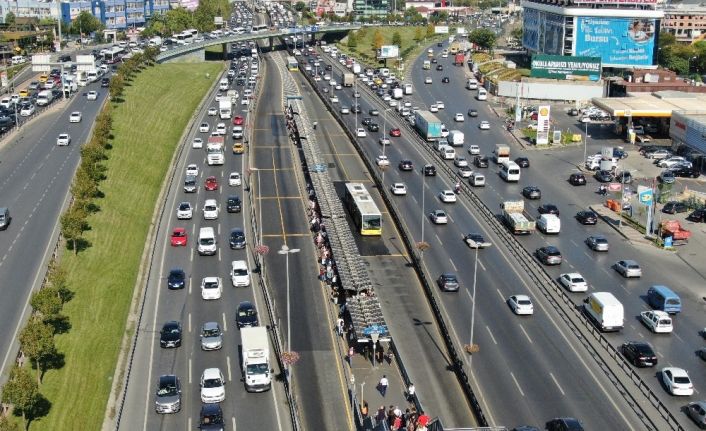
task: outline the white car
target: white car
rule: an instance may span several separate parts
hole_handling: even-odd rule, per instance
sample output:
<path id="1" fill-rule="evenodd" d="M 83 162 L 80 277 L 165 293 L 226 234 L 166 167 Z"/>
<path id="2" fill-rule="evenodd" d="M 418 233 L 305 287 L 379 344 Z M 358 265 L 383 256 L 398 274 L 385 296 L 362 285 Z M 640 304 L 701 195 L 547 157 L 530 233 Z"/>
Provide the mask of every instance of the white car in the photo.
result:
<path id="1" fill-rule="evenodd" d="M 330 102 L 333 103 L 337 103 L 339 102 L 339 98 L 335 95 L 332 95 L 330 98 Z"/>
<path id="2" fill-rule="evenodd" d="M 466 158 L 458 155 L 454 157 L 454 165 L 457 167 L 464 167 L 468 166 L 468 162 Z"/>
<path id="3" fill-rule="evenodd" d="M 200 138 L 194 138 L 192 142 L 192 148 L 196 149 L 200 149 L 203 148 L 203 140 Z"/>
<path id="4" fill-rule="evenodd" d="M 489 130 L 490 128 L 490 123 L 487 121 L 481 121 L 479 124 L 479 129 L 484 130 Z"/>
<path id="5" fill-rule="evenodd" d="M 329 81 L 331 80 L 331 76 L 327 74 L 325 74 L 323 78 L 325 81 Z"/>
<path id="6" fill-rule="evenodd" d="M 390 145 L 391 141 L 388 137 L 382 136 L 384 137 L 380 137 L 378 141 L 380 145 Z"/>
<path id="7" fill-rule="evenodd" d="M 69 134 L 64 133 L 59 135 L 56 142 L 57 146 L 67 146 L 71 143 L 71 138 Z"/>
<path id="8" fill-rule="evenodd" d="M 231 172 L 229 176 L 229 186 L 241 186 L 242 182 L 242 181 L 240 173 L 236 172 Z"/>
<path id="9" fill-rule="evenodd" d="M 429 216 L 431 220 L 434 224 L 447 224 L 448 222 L 448 218 L 445 212 L 441 210 L 433 210 L 429 215 Z"/>
<path id="10" fill-rule="evenodd" d="M 340 113 L 343 115 L 350 114 L 350 108 L 346 106 L 342 106 L 340 109 Z"/>
<path id="11" fill-rule="evenodd" d="M 220 277 L 203 277 L 201 284 L 201 293 L 202 299 L 207 300 L 213 300 L 220 299 L 222 294 L 222 283 Z"/>
<path id="12" fill-rule="evenodd" d="M 208 133 L 210 129 L 210 127 L 208 123 L 202 123 L 199 127 L 199 132 L 204 133 Z"/>
<path id="13" fill-rule="evenodd" d="M 480 149 L 478 145 L 470 145 L 468 150 L 469 154 L 474 155 L 480 155 Z"/>
<path id="14" fill-rule="evenodd" d="M 209 220 L 214 220 L 218 218 L 219 212 L 219 207 L 215 199 L 207 199 L 204 204 L 203 211 L 203 215 L 204 219 Z"/>
<path id="15" fill-rule="evenodd" d="M 87 100 L 97 100 L 98 94 L 96 91 L 89 91 L 86 96 L 87 98 Z"/>
<path id="16" fill-rule="evenodd" d="M 644 325 L 654 333 L 671 333 L 673 330 L 673 324 L 671 318 L 667 312 L 656 310 L 651 310 L 647 311 L 640 312 L 640 318 Z"/>
<path id="17" fill-rule="evenodd" d="M 314 80 L 318 82 L 319 81 L 321 81 L 321 76 L 317 75 L 315 75 L 314 78 Z"/>
<path id="18" fill-rule="evenodd" d="M 188 164 L 186 168 L 186 176 L 191 176 L 198 177 L 199 173 L 199 169 L 197 164 Z"/>
<path id="19" fill-rule="evenodd" d="M 509 297 L 507 301 L 509 306 L 516 315 L 533 315 L 533 305 L 529 296 L 525 295 L 514 295 Z"/>
<path id="20" fill-rule="evenodd" d="M 216 127 L 216 133 L 218 133 L 220 135 L 225 135 L 227 130 L 226 127 L 225 123 L 221 123 L 223 122 L 219 123 L 218 123 Z"/>
<path id="21" fill-rule="evenodd" d="M 341 90 L 342 88 L 341 84 L 336 84 L 335 86 L 335 90 Z"/>
<path id="22" fill-rule="evenodd" d="M 250 278 L 249 271 L 246 260 L 238 260 L 236 261 L 232 261 L 231 266 L 231 282 L 234 287 L 246 287 L 250 285 Z"/>
<path id="23" fill-rule="evenodd" d="M 490 247 L 492 244 L 484 239 L 482 235 L 478 233 L 470 233 L 464 236 L 464 241 L 470 248 L 475 249 L 480 249 Z"/>
<path id="24" fill-rule="evenodd" d="M 691 396 L 694 392 L 694 388 L 690 378 L 686 370 L 675 367 L 666 367 L 661 370 L 661 378 L 667 390 L 671 395 L 680 396 Z"/>
<path id="25" fill-rule="evenodd" d="M 75 111 L 70 114 L 69 121 L 71 123 L 77 123 L 81 122 L 82 116 L 81 112 Z"/>
<path id="26" fill-rule="evenodd" d="M 455 193 L 451 190 L 442 190 L 438 195 L 439 199 L 443 202 L 446 203 L 454 203 L 457 201 L 457 197 Z"/>
<path id="27" fill-rule="evenodd" d="M 359 137 L 366 137 L 367 135 L 367 134 L 364 128 L 357 128 L 356 131 L 356 136 Z"/>
<path id="28" fill-rule="evenodd" d="M 441 134 L 442 138 L 444 138 L 448 137 L 449 133 L 449 131 L 444 124 L 442 124 L 441 129 Z"/>
<path id="29" fill-rule="evenodd" d="M 203 371 L 200 384 L 201 390 L 201 401 L 204 403 L 216 403 L 224 401 L 225 397 L 225 379 L 219 368 L 208 368 Z"/>
<path id="30" fill-rule="evenodd" d="M 241 105 L 249 105 L 250 101 L 250 99 L 248 98 L 244 98 L 242 99 L 241 100 Z"/>
<path id="31" fill-rule="evenodd" d="M 436 105 L 438 108 L 439 109 L 445 109 L 445 105 L 443 101 L 438 101 L 437 100 Z"/>
<path id="32" fill-rule="evenodd" d="M 429 107 L 429 111 L 433 113 L 435 113 L 439 111 L 438 106 L 435 104 L 431 104 Z"/>
<path id="33" fill-rule="evenodd" d="M 464 178 L 468 178 L 472 176 L 474 172 L 473 171 L 469 166 L 460 166 L 457 172 L 460 177 Z"/>
<path id="34" fill-rule="evenodd" d="M 425 84 L 432 84 L 432 78 L 430 77 L 426 77 L 425 80 Z"/>
<path id="35" fill-rule="evenodd" d="M 177 219 L 182 220 L 187 219 L 191 219 L 193 215 L 193 209 L 190 203 L 188 202 L 181 202 L 178 207 L 177 210 Z"/>
<path id="36" fill-rule="evenodd" d="M 218 109 L 215 107 L 210 107 L 207 112 L 207 115 L 210 116 L 217 116 L 218 114 Z"/>
<path id="37" fill-rule="evenodd" d="M 559 278 L 560 283 L 568 290 L 571 292 L 586 292 L 588 289 L 588 285 L 586 281 L 580 273 L 562 273 Z"/>
<path id="38" fill-rule="evenodd" d="M 683 157 L 679 156 L 675 156 L 665 159 L 659 161 L 657 165 L 664 168 L 671 168 L 676 165 L 683 165 L 691 167 L 692 163 Z"/>
<path id="39" fill-rule="evenodd" d="M 333 87 L 335 87 L 337 84 L 335 80 L 331 79 L 330 81 L 329 79 L 329 85 Z"/>
<path id="40" fill-rule="evenodd" d="M 383 101 L 387 101 L 385 102 L 392 100 L 392 99 L 391 95 L 387 94 L 384 94 L 382 97 Z"/>
<path id="41" fill-rule="evenodd" d="M 389 166 L 390 164 L 390 162 L 387 156 L 385 155 L 378 155 L 376 158 L 376 162 L 378 166 Z"/>
<path id="42" fill-rule="evenodd" d="M 406 195 L 407 191 L 406 187 L 404 183 L 395 183 L 391 185 L 391 190 L 394 195 Z"/>
<path id="43" fill-rule="evenodd" d="M 460 113 L 456 113 L 454 117 L 454 121 L 457 122 L 464 122 L 465 120 L 465 119 L 464 115 Z"/>

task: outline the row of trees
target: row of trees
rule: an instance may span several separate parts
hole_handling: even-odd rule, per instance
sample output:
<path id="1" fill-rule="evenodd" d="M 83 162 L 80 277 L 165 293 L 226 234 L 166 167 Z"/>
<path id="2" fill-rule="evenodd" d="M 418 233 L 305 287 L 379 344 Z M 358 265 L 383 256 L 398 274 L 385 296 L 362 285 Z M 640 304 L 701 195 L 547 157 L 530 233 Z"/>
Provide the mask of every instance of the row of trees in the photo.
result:
<path id="1" fill-rule="evenodd" d="M 706 41 L 700 41 L 690 45 L 679 43 L 674 35 L 663 31 L 659 36 L 658 57 L 658 63 L 659 65 L 674 71 L 681 75 L 693 75 L 695 79 L 701 80 L 700 75 L 706 71 Z"/>
<path id="2" fill-rule="evenodd" d="M 347 38 L 347 46 L 352 49 L 358 50 L 358 45 L 359 41 L 366 37 L 368 29 L 364 27 L 357 31 L 349 31 Z M 435 33 L 433 25 L 429 24 L 426 28 L 422 27 L 416 27 L 415 32 L 414 41 L 417 42 L 423 41 L 427 37 L 432 37 Z M 370 48 L 374 53 L 381 48 L 385 43 L 383 33 L 378 29 L 376 29 L 372 37 Z M 392 35 L 391 42 L 393 45 L 397 45 L 401 51 L 409 47 L 403 46 L 403 41 L 400 33 L 396 31 Z"/>
<path id="3" fill-rule="evenodd" d="M 201 0 L 197 8 L 193 12 L 182 7 L 171 9 L 163 14 L 157 14 L 152 17 L 147 24 L 142 34 L 147 37 L 158 35 L 163 36 L 169 36 L 190 28 L 195 28 L 202 32 L 212 31 L 216 29 L 214 17 L 223 17 L 224 21 L 229 18 L 231 9 L 228 0 Z"/>

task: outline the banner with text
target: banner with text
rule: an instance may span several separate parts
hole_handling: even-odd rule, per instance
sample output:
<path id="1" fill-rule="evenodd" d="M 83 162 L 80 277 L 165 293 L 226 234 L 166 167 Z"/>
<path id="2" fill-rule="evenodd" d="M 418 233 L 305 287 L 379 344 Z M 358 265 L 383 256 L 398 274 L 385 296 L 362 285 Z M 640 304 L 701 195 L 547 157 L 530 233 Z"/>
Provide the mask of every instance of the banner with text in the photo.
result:
<path id="1" fill-rule="evenodd" d="M 658 23 L 655 19 L 628 18 L 577 17 L 575 54 L 579 56 L 600 57 L 603 67 L 654 66 L 655 39 Z"/>
<path id="2" fill-rule="evenodd" d="M 556 79 L 567 80 L 582 80 L 599 81 L 601 73 L 601 61 L 600 57 L 587 57 L 565 56 L 537 54 L 532 56 L 531 67 L 531 77 Z"/>
<path id="3" fill-rule="evenodd" d="M 547 145 L 549 142 L 550 116 L 550 105 L 542 105 L 538 107 L 537 129 L 536 144 L 539 145 Z"/>

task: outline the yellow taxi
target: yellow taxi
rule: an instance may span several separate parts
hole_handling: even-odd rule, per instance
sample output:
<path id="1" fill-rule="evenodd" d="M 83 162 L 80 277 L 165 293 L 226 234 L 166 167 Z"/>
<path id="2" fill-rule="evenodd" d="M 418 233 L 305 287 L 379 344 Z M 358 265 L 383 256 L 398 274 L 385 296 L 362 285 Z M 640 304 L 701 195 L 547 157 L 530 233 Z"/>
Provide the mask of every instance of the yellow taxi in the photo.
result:
<path id="1" fill-rule="evenodd" d="M 240 154 L 244 153 L 244 146 L 242 142 L 235 142 L 233 146 L 233 153 L 236 154 Z"/>
<path id="2" fill-rule="evenodd" d="M 48 75 L 44 74 L 43 74 L 38 77 L 39 82 L 44 83 L 48 80 Z"/>
<path id="3" fill-rule="evenodd" d="M 28 98 L 29 96 L 29 90 L 27 89 L 23 89 L 18 92 L 20 98 Z"/>

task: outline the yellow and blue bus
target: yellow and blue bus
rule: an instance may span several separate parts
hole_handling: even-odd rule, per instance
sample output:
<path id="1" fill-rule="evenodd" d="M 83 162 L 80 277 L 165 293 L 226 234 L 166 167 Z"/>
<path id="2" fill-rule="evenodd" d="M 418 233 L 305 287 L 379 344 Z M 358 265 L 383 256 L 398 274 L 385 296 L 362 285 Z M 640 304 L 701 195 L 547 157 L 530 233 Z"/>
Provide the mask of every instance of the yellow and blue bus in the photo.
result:
<path id="1" fill-rule="evenodd" d="M 287 64 L 288 70 L 293 71 L 299 71 L 298 62 L 295 57 L 291 56 L 287 56 Z"/>
<path id="2" fill-rule="evenodd" d="M 382 228 L 382 216 L 377 206 L 368 191 L 362 183 L 346 183 L 346 187 L 344 203 L 361 235 L 368 236 L 380 236 Z"/>

